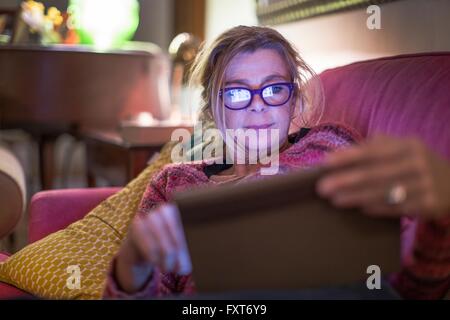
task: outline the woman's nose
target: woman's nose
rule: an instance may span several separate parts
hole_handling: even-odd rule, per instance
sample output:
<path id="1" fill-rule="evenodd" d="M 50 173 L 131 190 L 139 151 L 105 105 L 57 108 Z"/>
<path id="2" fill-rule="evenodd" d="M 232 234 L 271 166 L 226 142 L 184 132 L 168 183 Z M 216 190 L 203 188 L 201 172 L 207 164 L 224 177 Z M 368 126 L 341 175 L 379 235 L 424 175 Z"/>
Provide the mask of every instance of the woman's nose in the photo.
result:
<path id="1" fill-rule="evenodd" d="M 266 106 L 265 102 L 262 99 L 260 95 L 256 94 L 255 94 L 253 98 L 252 102 L 248 108 L 249 111 L 260 112 L 265 110 Z"/>

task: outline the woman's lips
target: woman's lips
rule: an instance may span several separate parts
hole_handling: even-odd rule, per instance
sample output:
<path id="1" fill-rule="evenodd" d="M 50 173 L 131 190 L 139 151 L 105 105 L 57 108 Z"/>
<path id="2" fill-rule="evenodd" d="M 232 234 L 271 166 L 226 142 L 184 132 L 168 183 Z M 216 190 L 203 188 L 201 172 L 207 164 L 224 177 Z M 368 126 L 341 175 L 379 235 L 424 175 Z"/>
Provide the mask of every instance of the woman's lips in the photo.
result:
<path id="1" fill-rule="evenodd" d="M 243 128 L 248 129 L 266 129 L 272 126 L 275 123 L 270 123 L 272 124 L 266 124 L 256 125 L 252 125 L 246 126 Z"/>

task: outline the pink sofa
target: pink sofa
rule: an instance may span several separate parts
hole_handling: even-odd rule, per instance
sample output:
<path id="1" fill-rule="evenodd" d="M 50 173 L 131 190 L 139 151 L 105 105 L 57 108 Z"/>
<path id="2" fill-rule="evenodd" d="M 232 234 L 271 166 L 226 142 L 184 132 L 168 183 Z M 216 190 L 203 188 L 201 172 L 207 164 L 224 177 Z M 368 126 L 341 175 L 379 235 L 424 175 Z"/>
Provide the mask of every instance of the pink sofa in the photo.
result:
<path id="1" fill-rule="evenodd" d="M 65 228 L 72 223 L 82 218 L 102 201 L 111 195 L 120 190 L 120 188 L 112 187 L 110 188 L 100 188 L 72 189 L 43 191 L 36 194 L 31 198 L 28 238 L 30 243 L 37 241 L 52 233 Z M 0 299 L 8 299 L 30 297 L 29 294 L 12 286 L 0 282 Z M 8 253 L 0 253 L 0 263 L 8 258 Z"/>
<path id="2" fill-rule="evenodd" d="M 364 136 L 369 137 L 379 133 L 401 136 L 415 136 L 423 140 L 434 150 L 450 160 L 450 52 L 406 55 L 364 61 L 325 71 L 320 75 L 323 82 L 326 99 L 326 106 L 322 122 L 335 121 L 344 123 L 355 128 Z M 108 188 L 104 189 L 86 189 L 47 191 L 36 194 L 33 198 L 31 204 L 29 235 L 30 242 L 35 241 L 70 224 L 83 216 L 99 202 L 118 190 L 117 188 Z M 414 235 L 414 221 L 404 220 L 405 229 L 402 238 L 403 246 L 402 250 L 403 258 L 407 260 Z M 0 298 L 21 296 L 25 293 L 4 284 L 0 284 Z M 0 260 L 6 257 L 0 256 Z"/>

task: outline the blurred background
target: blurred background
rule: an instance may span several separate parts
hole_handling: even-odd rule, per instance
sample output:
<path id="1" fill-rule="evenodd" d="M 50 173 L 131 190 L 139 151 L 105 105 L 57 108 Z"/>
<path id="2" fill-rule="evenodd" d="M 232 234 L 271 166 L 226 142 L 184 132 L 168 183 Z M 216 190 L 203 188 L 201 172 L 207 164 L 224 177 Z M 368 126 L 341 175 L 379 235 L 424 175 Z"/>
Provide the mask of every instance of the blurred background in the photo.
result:
<path id="1" fill-rule="evenodd" d="M 449 0 L 399 0 L 395 1 L 370 1 L 370 3 L 381 3 L 381 30 L 370 30 L 364 26 L 368 17 L 366 10 L 368 6 L 365 2 L 352 10 L 347 10 L 286 23 L 278 23 L 274 26 L 296 44 L 308 62 L 319 72 L 325 68 L 356 59 L 391 54 L 430 51 L 448 50 L 450 41 L 448 36 L 449 24 Z M 201 39 L 209 41 L 228 28 L 240 24 L 254 25 L 258 23 L 257 10 L 258 0 L 139 0 L 139 24 L 132 40 L 148 41 L 167 49 L 174 36 L 183 32 L 193 33 Z M 62 11 L 66 10 L 69 0 L 44 0 L 40 2 L 47 7 L 54 6 Z M 1 9 L 14 9 L 22 2 L 18 0 L 0 0 Z M 298 3 L 311 1 L 263 1 L 259 3 L 282 2 Z M 345 0 L 336 2 L 359 2 Z"/>

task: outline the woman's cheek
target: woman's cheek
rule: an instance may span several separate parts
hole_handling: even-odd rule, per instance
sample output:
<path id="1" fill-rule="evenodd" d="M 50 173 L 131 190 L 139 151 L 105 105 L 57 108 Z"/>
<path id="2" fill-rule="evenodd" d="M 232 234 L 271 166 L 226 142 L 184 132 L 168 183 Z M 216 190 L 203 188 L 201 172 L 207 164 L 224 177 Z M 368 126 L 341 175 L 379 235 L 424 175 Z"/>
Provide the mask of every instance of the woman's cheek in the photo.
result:
<path id="1" fill-rule="evenodd" d="M 280 114 L 279 112 L 276 117 L 275 117 L 277 125 L 276 125 L 279 131 L 280 139 L 281 141 L 283 137 L 283 136 L 287 136 L 289 125 L 290 127 L 290 115 L 286 107 L 286 110 L 280 110 Z"/>
<path id="2" fill-rule="evenodd" d="M 227 111 L 229 110 L 225 111 L 225 127 L 228 129 L 236 129 L 243 128 L 244 122 L 243 124 L 244 115 L 239 111 Z"/>

